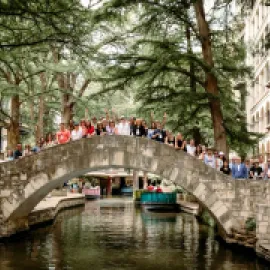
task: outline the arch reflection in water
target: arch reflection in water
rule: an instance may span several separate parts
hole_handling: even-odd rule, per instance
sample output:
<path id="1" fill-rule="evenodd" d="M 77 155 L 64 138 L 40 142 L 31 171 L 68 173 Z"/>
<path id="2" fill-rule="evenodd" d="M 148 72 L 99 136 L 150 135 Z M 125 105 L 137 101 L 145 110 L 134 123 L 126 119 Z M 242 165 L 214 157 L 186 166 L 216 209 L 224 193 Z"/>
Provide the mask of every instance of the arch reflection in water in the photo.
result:
<path id="1" fill-rule="evenodd" d="M 119 199 L 107 199 L 94 202 L 87 202 L 84 208 L 77 208 L 61 212 L 53 224 L 14 238 L 0 244 L 0 270 L 13 269 L 72 269 L 76 270 L 89 269 L 99 270 L 103 269 L 144 269 L 148 270 L 165 269 L 179 270 L 186 269 L 232 269 L 236 270 L 257 269 L 261 270 L 269 269 L 269 265 L 264 264 L 257 259 L 253 253 L 247 253 L 245 249 L 232 250 L 224 246 L 215 239 L 215 234 L 212 228 L 200 225 L 194 217 L 185 213 L 169 214 L 147 213 L 135 208 L 132 201 Z"/>

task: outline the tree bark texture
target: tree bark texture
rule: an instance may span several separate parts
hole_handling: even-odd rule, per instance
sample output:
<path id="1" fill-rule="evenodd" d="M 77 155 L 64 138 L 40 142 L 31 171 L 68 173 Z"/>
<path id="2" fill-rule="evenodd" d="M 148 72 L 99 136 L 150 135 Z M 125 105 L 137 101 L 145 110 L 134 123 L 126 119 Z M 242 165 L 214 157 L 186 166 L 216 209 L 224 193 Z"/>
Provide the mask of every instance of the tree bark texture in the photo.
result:
<path id="1" fill-rule="evenodd" d="M 57 79 L 59 90 L 60 88 L 62 92 L 61 111 L 61 122 L 66 124 L 67 125 L 73 118 L 72 108 L 73 106 L 70 101 L 71 97 L 70 92 L 69 94 L 71 83 L 72 78 L 70 77 L 70 73 L 64 74 L 66 73 L 60 72 L 57 75 Z M 53 55 L 55 63 L 59 63 L 60 59 L 58 49 L 56 48 L 52 48 Z"/>
<path id="2" fill-rule="evenodd" d="M 204 61 L 206 62 L 210 69 L 206 73 L 206 83 L 205 89 L 209 96 L 209 103 L 211 116 L 213 125 L 214 133 L 215 148 L 220 151 L 223 151 L 226 155 L 228 150 L 227 144 L 226 133 L 225 129 L 223 125 L 223 117 L 219 94 L 218 83 L 216 76 L 211 71 L 214 66 L 214 62 L 213 57 L 211 41 L 211 35 L 208 22 L 206 20 L 203 0 L 197 0 L 194 5 L 199 33 Z"/>
<path id="3" fill-rule="evenodd" d="M 44 135 L 44 121 L 45 105 L 45 101 L 44 92 L 46 89 L 47 85 L 45 73 L 41 73 L 40 75 L 41 87 L 42 92 L 39 97 L 39 101 L 38 118 L 36 132 L 36 141 L 39 141 Z"/>
<path id="4" fill-rule="evenodd" d="M 59 73 L 57 76 L 58 86 L 63 92 L 62 97 L 61 123 L 69 124 L 72 119 L 73 121 L 74 112 L 76 109 L 76 101 L 73 96 L 74 93 L 77 80 L 77 74 L 73 73 Z M 85 91 L 90 83 L 90 79 L 86 79 L 80 89 L 79 89 L 77 97 L 80 98 L 82 97 Z M 54 48 L 53 51 L 54 59 L 55 63 L 59 63 L 59 55 L 57 49 Z"/>
<path id="5" fill-rule="evenodd" d="M 70 102 L 70 95 L 66 94 L 64 94 L 62 98 L 63 102 L 63 108 L 62 113 L 61 122 L 66 124 L 67 125 L 69 124 L 72 119 L 73 121 L 73 103 Z"/>
<path id="6" fill-rule="evenodd" d="M 11 99 L 11 116 L 9 125 L 7 130 L 7 134 L 8 144 L 7 142 L 8 149 L 10 149 L 14 150 L 16 147 L 16 146 L 20 141 L 20 102 L 19 95 L 13 95 Z"/>
<path id="7" fill-rule="evenodd" d="M 192 93 L 192 94 L 196 95 L 197 90 L 195 76 L 195 64 L 192 58 L 189 61 L 189 70 L 191 75 L 193 75 L 190 78 L 190 89 Z M 202 137 L 199 126 L 194 126 L 192 129 L 192 135 L 194 140 L 196 144 L 201 144 L 203 140 Z M 191 35 L 190 26 L 187 26 L 186 29 L 187 48 L 187 53 L 191 55 L 193 54 L 192 46 Z M 192 111 L 192 105 L 191 103 L 190 108 Z"/>

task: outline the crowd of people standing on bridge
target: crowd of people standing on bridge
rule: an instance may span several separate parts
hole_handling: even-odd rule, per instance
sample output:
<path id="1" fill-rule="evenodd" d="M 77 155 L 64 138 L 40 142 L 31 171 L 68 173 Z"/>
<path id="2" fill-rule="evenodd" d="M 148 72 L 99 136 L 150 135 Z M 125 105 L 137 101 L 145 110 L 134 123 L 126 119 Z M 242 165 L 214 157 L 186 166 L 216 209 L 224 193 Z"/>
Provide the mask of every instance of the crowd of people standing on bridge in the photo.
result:
<path id="1" fill-rule="evenodd" d="M 70 121 L 68 125 L 61 123 L 57 134 L 48 133 L 45 138 L 41 138 L 33 148 L 28 144 L 23 147 L 22 144 L 18 144 L 16 149 L 7 151 L 6 160 L 12 160 L 27 156 L 58 144 L 63 144 L 84 138 L 90 138 L 93 136 L 120 135 L 146 137 L 157 142 L 164 143 L 178 150 L 185 151 L 190 155 L 196 157 L 201 160 L 207 165 L 237 179 L 255 178 L 258 179 L 270 179 L 270 160 L 264 164 L 262 156 L 257 160 L 247 160 L 242 163 L 240 158 L 236 157 L 229 162 L 226 158 L 223 152 L 216 151 L 203 145 L 195 145 L 194 139 L 186 140 L 179 132 L 176 136 L 169 130 L 165 129 L 167 117 L 166 113 L 164 113 L 162 121 L 158 121 L 154 120 L 154 116 L 151 112 L 151 120 L 149 126 L 145 120 L 132 117 L 128 119 L 122 115 L 119 119 L 116 115 L 110 118 L 107 110 L 106 115 L 98 120 L 95 116 L 91 120 L 82 120 L 79 122 Z"/>

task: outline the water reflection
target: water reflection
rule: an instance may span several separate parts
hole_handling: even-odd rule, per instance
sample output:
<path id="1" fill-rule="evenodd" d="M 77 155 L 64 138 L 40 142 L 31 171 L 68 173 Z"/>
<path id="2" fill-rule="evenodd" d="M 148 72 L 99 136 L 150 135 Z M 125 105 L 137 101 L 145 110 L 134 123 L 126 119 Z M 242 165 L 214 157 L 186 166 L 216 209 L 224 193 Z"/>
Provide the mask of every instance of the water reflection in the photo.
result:
<path id="1" fill-rule="evenodd" d="M 114 269 L 143 269 L 147 270 L 164 269 L 180 270 L 185 269 L 233 269 L 238 270 L 253 269 L 264 270 L 270 266 L 258 260 L 252 252 L 247 253 L 244 249 L 229 249 L 216 240 L 214 232 L 211 228 L 200 225 L 193 216 L 186 214 L 160 214 L 148 212 L 143 212 L 133 206 L 131 200 L 109 199 L 93 202 L 88 202 L 84 208 L 77 208 L 61 212 L 53 224 L 13 238 L 0 244 L 0 270 L 21 269 L 93 269 L 97 270 Z"/>

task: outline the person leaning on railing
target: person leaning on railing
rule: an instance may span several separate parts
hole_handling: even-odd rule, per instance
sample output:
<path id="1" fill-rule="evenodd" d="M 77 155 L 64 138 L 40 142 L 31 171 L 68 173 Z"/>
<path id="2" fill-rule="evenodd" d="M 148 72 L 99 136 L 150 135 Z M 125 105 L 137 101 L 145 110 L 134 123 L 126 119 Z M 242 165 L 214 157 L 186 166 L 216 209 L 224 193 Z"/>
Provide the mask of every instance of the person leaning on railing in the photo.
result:
<path id="1" fill-rule="evenodd" d="M 264 167 L 263 176 L 264 179 L 266 180 L 270 179 L 270 159 L 268 159 Z"/>
<path id="2" fill-rule="evenodd" d="M 229 166 L 229 164 L 227 160 L 226 159 L 223 163 L 222 167 L 220 169 L 221 172 L 223 172 L 223 174 L 230 175 L 231 174 L 231 170 Z"/>
<path id="3" fill-rule="evenodd" d="M 263 171 L 261 166 L 259 166 L 259 160 L 254 160 L 254 162 L 251 168 L 250 169 L 249 174 L 250 178 L 257 179 L 261 179 L 263 176 Z"/>
<path id="4" fill-rule="evenodd" d="M 232 165 L 232 177 L 236 179 L 247 179 L 248 177 L 248 172 L 246 167 L 244 163 L 241 162 L 241 158 L 239 157 L 237 157 L 233 160 L 235 160 L 235 164 Z"/>
<path id="5" fill-rule="evenodd" d="M 70 131 L 69 130 L 65 128 L 65 124 L 63 123 L 60 124 L 60 129 L 56 134 L 56 140 L 58 144 L 64 144 L 69 142 L 71 138 L 70 133 Z"/>

